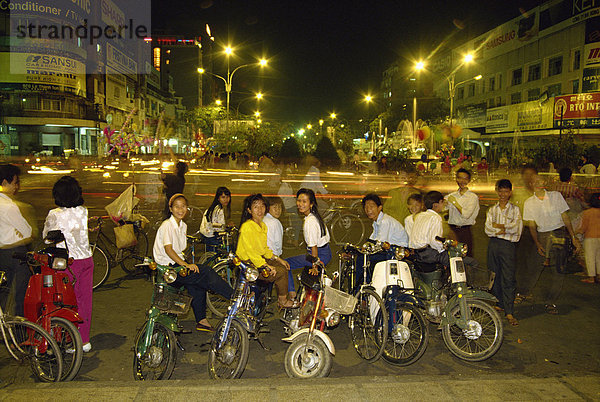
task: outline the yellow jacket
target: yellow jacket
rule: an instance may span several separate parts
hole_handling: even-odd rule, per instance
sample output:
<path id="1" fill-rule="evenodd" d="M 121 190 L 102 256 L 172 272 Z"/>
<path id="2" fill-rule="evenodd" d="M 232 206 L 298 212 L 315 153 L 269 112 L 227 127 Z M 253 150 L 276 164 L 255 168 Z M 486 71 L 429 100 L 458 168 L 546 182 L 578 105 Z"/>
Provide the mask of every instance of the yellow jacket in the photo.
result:
<path id="1" fill-rule="evenodd" d="M 265 223 L 261 221 L 260 225 L 251 219 L 249 219 L 241 225 L 236 254 L 243 260 L 250 260 L 255 267 L 260 267 L 266 264 L 266 259 L 270 259 L 273 257 L 273 253 L 267 245 L 267 227 Z"/>

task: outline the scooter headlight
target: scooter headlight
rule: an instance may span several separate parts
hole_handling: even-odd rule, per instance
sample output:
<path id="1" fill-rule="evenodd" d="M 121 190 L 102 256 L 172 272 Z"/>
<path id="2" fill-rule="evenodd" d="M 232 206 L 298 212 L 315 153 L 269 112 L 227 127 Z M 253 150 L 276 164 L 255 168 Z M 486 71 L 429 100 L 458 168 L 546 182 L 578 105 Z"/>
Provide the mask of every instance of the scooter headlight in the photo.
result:
<path id="1" fill-rule="evenodd" d="M 462 244 L 461 249 L 460 247 L 460 252 L 462 257 L 466 256 L 468 251 L 468 247 L 467 244 Z"/>
<path id="2" fill-rule="evenodd" d="M 250 266 L 249 265 L 246 269 L 245 275 L 247 280 L 251 282 L 253 282 L 257 280 L 259 276 L 259 272 L 257 268 Z"/>
<path id="3" fill-rule="evenodd" d="M 327 327 L 333 327 L 337 326 L 340 322 L 341 317 L 339 313 L 332 310 L 327 310 L 328 314 L 327 319 L 326 317 Z"/>
<path id="4" fill-rule="evenodd" d="M 57 270 L 63 270 L 67 269 L 68 265 L 67 259 L 63 258 L 54 258 L 52 264 L 52 269 Z"/>
<path id="5" fill-rule="evenodd" d="M 172 269 L 167 269 L 163 275 L 163 277 L 166 283 L 172 283 L 177 279 L 177 275 L 176 271 Z"/>
<path id="6" fill-rule="evenodd" d="M 407 255 L 407 250 L 404 249 L 406 248 L 401 247 L 397 247 L 395 250 L 395 256 L 397 260 L 403 260 Z"/>

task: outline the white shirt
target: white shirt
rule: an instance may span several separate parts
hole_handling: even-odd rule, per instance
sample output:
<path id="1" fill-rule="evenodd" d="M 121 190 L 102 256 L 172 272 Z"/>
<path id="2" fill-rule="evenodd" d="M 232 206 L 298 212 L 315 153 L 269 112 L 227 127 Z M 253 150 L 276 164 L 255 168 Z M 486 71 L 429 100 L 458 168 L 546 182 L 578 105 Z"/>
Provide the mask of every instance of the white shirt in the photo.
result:
<path id="1" fill-rule="evenodd" d="M 78 206 L 71 208 L 60 207 L 50 210 L 47 216 L 44 226 L 42 235 L 45 238 L 48 232 L 54 230 L 59 230 L 63 233 L 69 253 L 69 256 L 77 260 L 89 258 L 93 255 L 89 244 L 88 229 L 88 209 L 82 206 Z M 56 245 L 64 249 L 64 241 Z"/>
<path id="2" fill-rule="evenodd" d="M 371 240 L 383 242 L 387 242 L 391 244 L 406 247 L 408 246 L 408 236 L 402 224 L 394 218 L 380 211 L 376 221 L 373 222 L 373 232 L 370 237 Z"/>
<path id="3" fill-rule="evenodd" d="M 429 245 L 430 246 L 439 252 L 443 252 L 443 244 L 435 239 L 436 236 L 443 237 L 443 232 L 442 219 L 440 215 L 432 209 L 428 209 L 427 211 L 417 214 L 414 220 L 414 224 L 412 228 L 411 236 L 409 240 L 409 247 L 415 249 L 422 249 Z"/>
<path id="4" fill-rule="evenodd" d="M 296 200 L 295 195 L 290 184 L 282 181 L 278 190 L 278 196 L 282 199 L 285 209 L 289 211 L 296 208 Z"/>
<path id="5" fill-rule="evenodd" d="M 538 232 L 549 232 L 564 226 L 561 214 L 569 210 L 569 208 L 561 193 L 554 191 L 549 191 L 544 190 L 545 195 L 542 201 L 535 194 L 528 198 L 524 203 L 523 218 L 524 221 L 533 221 L 536 223 Z"/>
<path id="6" fill-rule="evenodd" d="M 22 215 L 16 203 L 7 195 L 0 192 L 0 247 L 9 246 L 32 236 L 32 228 Z"/>
<path id="7" fill-rule="evenodd" d="M 320 172 L 318 168 L 312 165 L 307 172 L 305 176 L 301 185 L 301 188 L 305 188 L 313 190 L 315 194 L 317 193 L 324 194 L 328 194 L 328 192 L 323 185 L 320 178 Z"/>
<path id="8" fill-rule="evenodd" d="M 404 223 L 404 227 L 406 231 L 408 238 L 410 239 L 414 222 L 414 216 L 411 214 L 406 217 Z"/>
<path id="9" fill-rule="evenodd" d="M 173 216 L 172 216 L 163 222 L 157 231 L 153 248 L 153 255 L 155 262 L 161 265 L 166 265 L 175 264 L 175 261 L 168 256 L 165 250 L 165 245 L 171 245 L 176 254 L 183 260 L 184 258 L 183 251 L 187 245 L 187 240 L 186 236 L 187 230 L 186 222 L 180 221 L 179 226 Z"/>
<path id="10" fill-rule="evenodd" d="M 490 237 L 495 237 L 517 243 L 520 239 L 523 225 L 519 208 L 510 202 L 509 201 L 503 210 L 498 203 L 489 208 L 486 214 L 485 233 Z M 492 226 L 493 223 L 502 224 L 505 226 L 505 233 L 500 235 L 496 234 L 502 230 Z"/>
<path id="11" fill-rule="evenodd" d="M 480 209 L 478 196 L 468 189 L 462 196 L 458 190 L 445 197 L 447 200 L 450 196 L 454 196 L 459 204 L 462 208 L 462 215 L 452 203 L 448 203 L 449 216 L 448 223 L 452 225 L 461 226 L 474 225 L 475 221 Z"/>
<path id="12" fill-rule="evenodd" d="M 208 210 L 204 212 L 200 228 L 200 232 L 206 237 L 214 237 L 214 232 L 218 230 L 216 230 L 213 225 L 221 225 L 221 227 L 224 227 L 226 223 L 225 220 L 224 212 L 221 206 L 217 205 L 213 210 L 211 219 L 209 220 L 207 216 Z"/>
<path id="13" fill-rule="evenodd" d="M 314 214 L 310 213 L 309 215 L 304 218 L 303 230 L 304 234 L 304 239 L 308 248 L 313 246 L 322 247 L 329 243 L 330 237 L 327 226 L 325 226 L 325 235 L 321 237 L 321 229 L 318 218 Z"/>
<path id="14" fill-rule="evenodd" d="M 274 255 L 279 257 L 282 254 L 283 250 L 282 246 L 283 242 L 283 227 L 280 221 L 269 213 L 264 216 L 263 221 L 267 227 L 267 244 L 268 248 L 272 250 Z"/>

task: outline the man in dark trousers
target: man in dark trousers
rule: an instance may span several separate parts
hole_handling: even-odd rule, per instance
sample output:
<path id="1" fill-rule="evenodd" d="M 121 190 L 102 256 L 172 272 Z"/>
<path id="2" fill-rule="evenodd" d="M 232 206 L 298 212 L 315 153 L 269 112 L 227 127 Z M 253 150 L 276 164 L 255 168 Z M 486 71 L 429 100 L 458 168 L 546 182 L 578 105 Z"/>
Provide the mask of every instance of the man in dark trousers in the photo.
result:
<path id="1" fill-rule="evenodd" d="M 485 232 L 490 238 L 488 246 L 488 268 L 496 274 L 492 290 L 498 301 L 497 309 L 504 310 L 507 320 L 511 325 L 515 326 L 519 324 L 514 315 L 514 303 L 516 283 L 515 279 L 516 261 L 516 246 L 520 238 L 523 224 L 519 208 L 509 201 L 512 194 L 512 183 L 507 179 L 497 180 L 496 186 L 499 202 L 488 209 L 486 216 Z"/>
<path id="2" fill-rule="evenodd" d="M 449 194 L 446 198 L 448 202 L 448 208 L 449 214 L 448 223 L 455 234 L 458 241 L 467 245 L 468 249 L 468 256 L 473 258 L 473 245 L 471 227 L 475 224 L 477 216 L 480 210 L 479 199 L 477 195 L 468 189 L 468 185 L 471 179 L 471 174 L 469 170 L 462 168 L 456 172 L 456 181 L 459 187 L 457 191 Z"/>

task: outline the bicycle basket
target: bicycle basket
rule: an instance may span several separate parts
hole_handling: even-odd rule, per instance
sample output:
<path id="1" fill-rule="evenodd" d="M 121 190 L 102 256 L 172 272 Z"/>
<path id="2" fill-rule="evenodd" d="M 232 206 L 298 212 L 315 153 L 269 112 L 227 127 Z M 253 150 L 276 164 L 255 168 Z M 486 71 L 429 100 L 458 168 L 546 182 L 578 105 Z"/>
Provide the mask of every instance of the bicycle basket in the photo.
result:
<path id="1" fill-rule="evenodd" d="M 153 306 L 164 312 L 175 314 L 186 314 L 189 310 L 192 299 L 193 298 L 170 286 L 158 285 L 154 287 L 154 289 L 152 302 Z"/>
<path id="2" fill-rule="evenodd" d="M 325 286 L 324 298 L 324 304 L 326 308 L 332 309 L 344 315 L 352 314 L 355 308 L 357 300 L 354 296 L 334 288 L 330 286 Z"/>

